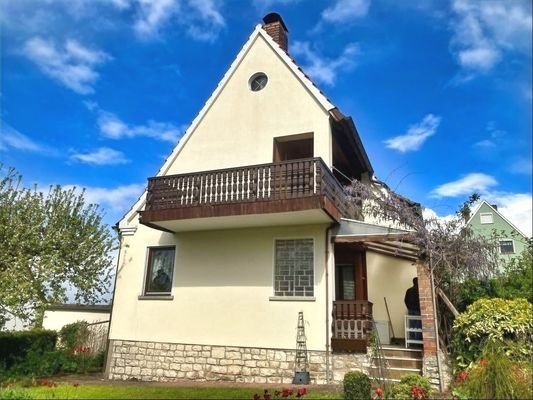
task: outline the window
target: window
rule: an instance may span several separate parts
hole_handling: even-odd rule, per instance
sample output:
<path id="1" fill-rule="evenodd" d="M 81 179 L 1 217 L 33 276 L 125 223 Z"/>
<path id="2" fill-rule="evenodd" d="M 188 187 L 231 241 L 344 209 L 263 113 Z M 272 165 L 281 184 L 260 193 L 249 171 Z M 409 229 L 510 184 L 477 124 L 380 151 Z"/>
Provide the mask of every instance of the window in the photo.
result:
<path id="1" fill-rule="evenodd" d="M 253 75 L 252 76 L 249 80 L 249 86 L 250 90 L 255 92 L 264 89 L 267 84 L 268 80 L 268 78 L 265 73 L 260 72 Z"/>
<path id="2" fill-rule="evenodd" d="M 163 295 L 170 294 L 172 286 L 172 282 L 174 266 L 175 252 L 175 247 L 149 247 L 148 262 L 145 283 L 145 294 L 150 295 Z"/>
<path id="3" fill-rule="evenodd" d="M 493 222 L 493 215 L 490 211 L 489 213 L 480 213 L 480 223 L 483 224 L 492 224 Z"/>
<path id="4" fill-rule="evenodd" d="M 314 294 L 314 248 L 313 239 L 291 239 L 287 240 L 275 240 L 275 247 L 274 296 L 301 296 L 312 297 Z"/>
<path id="5" fill-rule="evenodd" d="M 514 245 L 513 240 L 509 239 L 505 239 L 507 240 L 500 240 L 500 250 L 501 254 L 510 254 L 514 253 Z"/>

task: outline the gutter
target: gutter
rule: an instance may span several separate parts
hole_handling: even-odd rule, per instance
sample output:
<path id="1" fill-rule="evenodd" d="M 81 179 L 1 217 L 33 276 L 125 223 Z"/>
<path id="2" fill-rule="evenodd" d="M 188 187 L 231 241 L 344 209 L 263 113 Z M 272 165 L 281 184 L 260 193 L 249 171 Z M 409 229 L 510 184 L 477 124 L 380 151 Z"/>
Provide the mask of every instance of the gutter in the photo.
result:
<path id="1" fill-rule="evenodd" d="M 326 230 L 325 241 L 325 281 L 326 291 L 325 295 L 326 307 L 325 306 L 326 312 L 325 320 L 326 324 L 326 363 L 325 367 L 326 371 L 326 384 L 330 384 L 330 359 L 331 355 L 330 350 L 330 326 L 329 315 L 330 317 L 329 306 L 330 301 L 329 298 L 329 254 L 330 256 L 329 247 L 331 243 L 330 236 L 331 230 L 336 224 L 332 223 Z"/>

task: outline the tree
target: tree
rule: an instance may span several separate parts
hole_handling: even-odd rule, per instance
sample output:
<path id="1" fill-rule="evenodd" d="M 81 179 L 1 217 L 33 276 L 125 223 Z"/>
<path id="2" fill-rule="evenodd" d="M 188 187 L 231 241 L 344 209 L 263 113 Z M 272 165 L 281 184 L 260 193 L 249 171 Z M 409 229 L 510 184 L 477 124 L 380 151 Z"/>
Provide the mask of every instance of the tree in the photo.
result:
<path id="1" fill-rule="evenodd" d="M 41 325 L 44 311 L 49 305 L 65 302 L 69 291 L 74 291 L 74 301 L 89 304 L 97 303 L 109 289 L 113 271 L 112 252 L 116 247 L 113 235 L 107 226 L 102 223 L 102 218 L 98 206 L 85 203 L 84 192 L 76 189 L 64 189 L 59 186 L 51 186 L 46 194 L 36 188 L 27 188 L 22 186 L 22 176 L 13 169 L 4 169 L 0 164 L 0 320 L 7 315 L 17 317 L 26 324 Z"/>
<path id="2" fill-rule="evenodd" d="M 393 226 L 402 227 L 410 231 L 409 242 L 417 246 L 419 250 L 419 258 L 426 263 L 434 277 L 436 285 L 453 291 L 457 287 L 453 284 L 469 278 L 488 279 L 497 271 L 498 265 L 501 261 L 497 253 L 497 237 L 485 238 L 474 234 L 470 228 L 465 225 L 465 220 L 470 214 L 470 208 L 472 204 L 479 200 L 479 195 L 474 194 L 460 207 L 455 216 L 445 219 L 434 217 L 422 217 L 421 206 L 393 192 L 383 182 L 375 181 L 368 185 L 355 180 L 347 190 L 357 205 L 362 208 L 363 214 Z"/>
<path id="3" fill-rule="evenodd" d="M 418 258 L 427 268 L 436 288 L 440 288 L 454 304 L 459 303 L 461 292 L 461 283 L 470 280 L 487 282 L 498 272 L 498 266 L 502 261 L 498 254 L 497 237 L 486 238 L 475 234 L 465 223 L 471 213 L 470 209 L 473 203 L 479 200 L 479 195 L 474 194 L 460 207 L 455 216 L 444 219 L 433 217 L 423 217 L 420 205 L 409 200 L 395 193 L 382 182 L 375 180 L 368 185 L 356 180 L 347 189 L 355 204 L 362 209 L 362 214 L 393 227 L 403 228 L 411 232 L 406 240 L 415 245 L 418 250 Z M 445 303 L 436 301 L 439 324 L 439 329 L 443 334 L 446 344 L 450 343 L 453 314 L 446 308 Z"/>

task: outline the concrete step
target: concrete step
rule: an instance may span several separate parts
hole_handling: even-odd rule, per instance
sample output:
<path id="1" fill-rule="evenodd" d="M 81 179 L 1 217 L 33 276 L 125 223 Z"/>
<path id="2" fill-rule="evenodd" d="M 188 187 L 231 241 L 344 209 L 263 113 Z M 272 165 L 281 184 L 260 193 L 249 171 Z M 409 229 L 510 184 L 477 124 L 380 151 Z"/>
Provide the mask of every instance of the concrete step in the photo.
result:
<path id="1" fill-rule="evenodd" d="M 382 347 L 384 357 L 399 357 L 415 359 L 422 359 L 422 349 L 411 349 L 399 347 L 386 347 Z"/>
<path id="2" fill-rule="evenodd" d="M 422 369 L 422 359 L 418 358 L 402 357 L 382 357 L 385 361 L 390 367 L 405 368 L 411 368 Z M 377 365 L 378 361 L 377 358 L 373 358 L 373 365 Z"/>
<path id="3" fill-rule="evenodd" d="M 385 376 L 389 379 L 393 379 L 400 380 L 403 375 L 410 374 L 415 374 L 422 375 L 422 368 L 406 368 L 390 367 L 386 369 Z M 372 366 L 370 370 L 371 375 L 377 379 L 379 371 L 378 367 Z"/>

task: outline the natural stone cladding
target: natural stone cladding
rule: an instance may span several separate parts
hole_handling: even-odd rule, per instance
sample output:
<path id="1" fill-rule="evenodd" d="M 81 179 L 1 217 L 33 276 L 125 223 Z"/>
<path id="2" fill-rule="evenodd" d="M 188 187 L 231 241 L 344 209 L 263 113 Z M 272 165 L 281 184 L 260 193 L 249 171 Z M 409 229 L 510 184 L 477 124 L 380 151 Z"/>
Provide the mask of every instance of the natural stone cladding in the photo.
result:
<path id="1" fill-rule="evenodd" d="M 228 381 L 240 383 L 277 383 L 290 384 L 294 376 L 295 350 L 237 347 L 130 341 L 112 340 L 109 369 L 109 378 L 117 380 L 168 381 L 185 379 L 201 381 Z M 330 358 L 330 382 L 342 382 L 345 372 L 352 370 L 367 371 L 370 365 L 370 358 L 365 354 L 332 354 Z M 326 353 L 319 351 L 308 351 L 311 383 L 326 384 Z"/>

